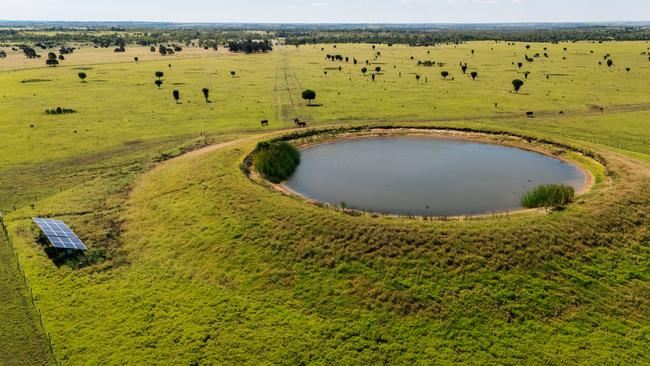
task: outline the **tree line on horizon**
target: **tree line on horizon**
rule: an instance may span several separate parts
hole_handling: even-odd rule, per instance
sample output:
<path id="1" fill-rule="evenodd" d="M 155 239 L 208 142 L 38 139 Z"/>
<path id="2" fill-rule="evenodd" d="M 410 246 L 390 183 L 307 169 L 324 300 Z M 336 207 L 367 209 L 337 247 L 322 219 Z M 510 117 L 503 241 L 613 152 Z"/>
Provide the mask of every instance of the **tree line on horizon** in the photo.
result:
<path id="1" fill-rule="evenodd" d="M 370 29 L 343 25 L 334 28 L 326 26 L 305 25 L 268 26 L 260 25 L 244 29 L 233 29 L 224 25 L 215 27 L 187 28 L 134 28 L 126 30 L 115 29 L 107 31 L 100 26 L 80 29 L 59 27 L 11 28 L 0 28 L 0 43 L 33 44 L 40 48 L 52 48 L 71 43 L 88 43 L 101 48 L 116 47 L 125 44 L 134 44 L 142 46 L 152 46 L 177 42 L 182 45 L 216 49 L 221 45 L 227 46 L 232 43 L 237 52 L 263 52 L 272 49 L 273 40 L 283 40 L 285 44 L 292 45 L 333 43 L 405 44 L 415 46 L 428 46 L 444 43 L 458 43 L 472 41 L 548 42 L 577 41 L 597 41 L 650 40 L 650 26 L 586 26 L 564 27 L 541 26 L 537 27 L 528 26 L 501 28 L 494 27 L 481 29 L 461 27 L 435 28 L 393 28 L 389 26 Z"/>

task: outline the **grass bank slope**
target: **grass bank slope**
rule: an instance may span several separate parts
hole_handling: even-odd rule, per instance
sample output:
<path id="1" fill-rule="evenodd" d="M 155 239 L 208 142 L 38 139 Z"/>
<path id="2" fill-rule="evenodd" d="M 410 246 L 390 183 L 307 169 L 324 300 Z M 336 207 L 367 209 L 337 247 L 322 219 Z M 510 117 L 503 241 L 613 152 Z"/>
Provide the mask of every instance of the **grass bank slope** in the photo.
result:
<path id="1" fill-rule="evenodd" d="M 633 363 L 646 357 L 650 303 L 648 233 L 647 211 L 650 206 L 647 167 L 610 153 L 605 156 L 620 178 L 562 212 L 461 222 L 425 221 L 350 216 L 310 205 L 251 183 L 239 170 L 239 163 L 256 144 L 252 141 L 216 150 L 207 155 L 193 154 L 172 161 L 138 178 L 124 206 L 122 244 L 127 264 L 111 270 L 54 268 L 27 236 L 19 234 L 29 223 L 17 220 L 12 228 L 21 241 L 21 255 L 29 259 L 29 276 L 40 282 L 39 301 L 54 332 L 56 347 L 65 363 L 148 363 L 163 362 L 319 364 L 458 362 L 480 364 L 496 362 L 581 363 Z M 72 294 L 62 301 L 50 294 L 58 291 Z M 54 206 L 66 195 L 48 202 Z"/>

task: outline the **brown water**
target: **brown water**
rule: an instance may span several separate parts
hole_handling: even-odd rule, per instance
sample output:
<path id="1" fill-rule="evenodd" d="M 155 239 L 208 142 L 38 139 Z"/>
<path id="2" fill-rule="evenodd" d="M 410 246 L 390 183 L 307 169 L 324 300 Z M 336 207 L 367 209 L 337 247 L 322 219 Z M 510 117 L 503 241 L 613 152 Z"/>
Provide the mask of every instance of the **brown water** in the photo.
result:
<path id="1" fill-rule="evenodd" d="M 584 173 L 575 166 L 542 154 L 505 146 L 460 140 L 425 137 L 401 136 L 344 140 L 309 147 L 301 150 L 301 162 L 295 174 L 284 184 L 290 189 L 306 197 L 322 202 L 367 211 L 390 214 L 436 216 L 474 215 L 521 209 L 520 200 L 524 193 L 541 184 L 558 183 L 568 184 L 578 189 L 587 181 Z"/>

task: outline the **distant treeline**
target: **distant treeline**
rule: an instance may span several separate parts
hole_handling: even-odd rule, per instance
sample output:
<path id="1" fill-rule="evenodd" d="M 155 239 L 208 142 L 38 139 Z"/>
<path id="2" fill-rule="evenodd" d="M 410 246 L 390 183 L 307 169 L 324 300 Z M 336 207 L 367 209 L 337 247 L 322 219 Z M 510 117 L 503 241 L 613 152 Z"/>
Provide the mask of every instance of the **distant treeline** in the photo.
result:
<path id="1" fill-rule="evenodd" d="M 97 47 L 107 48 L 112 47 L 121 47 L 130 45 L 153 46 L 164 44 L 178 43 L 187 46 L 193 46 L 216 49 L 220 45 L 241 44 L 243 48 L 268 48 L 274 35 L 267 32 L 239 30 L 233 31 L 214 29 L 148 29 L 123 31 L 114 29 L 108 33 L 104 32 L 100 33 L 96 31 L 60 28 L 44 28 L 42 29 L 0 29 L 0 43 L 7 44 L 29 44 L 43 46 L 42 48 L 54 48 L 73 43 L 80 43 L 91 44 Z M 261 44 L 248 46 L 247 42 L 252 39 Z"/>
<path id="2" fill-rule="evenodd" d="M 416 46 L 486 40 L 497 41 L 534 42 L 650 40 L 650 26 L 645 24 L 611 25 L 576 24 L 572 25 L 527 24 L 517 25 L 460 25 L 456 26 L 416 25 L 407 26 L 385 25 L 348 25 L 270 25 L 258 24 L 234 29 L 232 25 L 216 25 L 212 28 L 205 26 L 190 26 L 179 28 L 149 28 L 145 29 L 112 27 L 108 29 L 102 27 L 81 29 L 60 27 L 24 28 L 0 28 L 0 44 L 9 44 L 20 45 L 25 44 L 36 45 L 40 48 L 53 48 L 72 43 L 84 43 L 107 48 L 135 44 L 144 46 L 177 43 L 182 45 L 216 49 L 220 46 L 227 46 L 236 52 L 263 52 L 272 50 L 273 40 L 280 40 L 289 45 L 332 43 L 406 44 Z"/>
<path id="3" fill-rule="evenodd" d="M 483 29 L 456 28 L 432 29 L 403 29 L 383 30 L 379 29 L 321 30 L 306 30 L 281 31 L 277 32 L 277 36 L 285 39 L 285 44 L 294 45 L 328 43 L 359 43 L 390 44 L 406 44 L 414 46 L 424 46 L 445 43 L 454 43 L 472 41 L 486 41 L 545 42 L 576 41 L 650 40 L 650 27 L 645 26 L 629 27 L 599 26 L 567 28 L 544 28 L 516 27 L 511 27 Z"/>

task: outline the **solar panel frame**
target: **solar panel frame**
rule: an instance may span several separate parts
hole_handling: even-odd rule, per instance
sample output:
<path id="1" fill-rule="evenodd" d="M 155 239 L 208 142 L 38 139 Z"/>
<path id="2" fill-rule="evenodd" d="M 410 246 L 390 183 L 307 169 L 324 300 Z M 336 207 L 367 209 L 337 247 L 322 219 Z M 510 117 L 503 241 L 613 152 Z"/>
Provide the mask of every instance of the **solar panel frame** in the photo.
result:
<path id="1" fill-rule="evenodd" d="M 40 218 L 33 218 L 33 220 L 39 227 L 47 237 L 50 242 L 55 248 L 65 249 L 82 250 L 84 251 L 88 249 L 85 245 L 69 227 L 61 220 Z"/>

